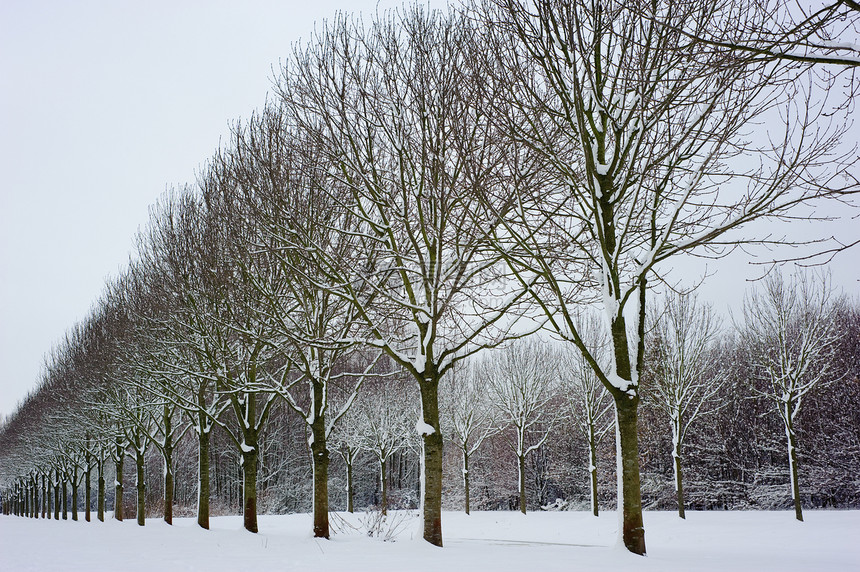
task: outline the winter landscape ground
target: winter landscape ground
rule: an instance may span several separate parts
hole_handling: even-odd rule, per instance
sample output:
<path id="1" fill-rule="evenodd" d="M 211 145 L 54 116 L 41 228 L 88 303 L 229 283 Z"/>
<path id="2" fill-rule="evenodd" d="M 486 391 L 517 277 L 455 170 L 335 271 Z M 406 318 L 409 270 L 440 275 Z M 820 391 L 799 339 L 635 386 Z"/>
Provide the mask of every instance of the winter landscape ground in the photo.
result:
<path id="1" fill-rule="evenodd" d="M 796 522 L 790 512 L 732 511 L 724 512 L 689 512 L 685 522 L 673 512 L 645 512 L 648 554 L 644 559 L 616 546 L 617 514 L 608 511 L 596 519 L 587 512 L 538 512 L 525 515 L 515 512 L 444 513 L 445 548 L 439 549 L 422 540 L 417 520 L 406 522 L 416 514 L 393 513 L 388 520 L 399 525 L 400 535 L 392 542 L 366 536 L 368 513 L 338 514 L 339 530 L 330 541 L 312 539 L 310 529 L 311 517 L 306 514 L 260 516 L 260 534 L 244 532 L 240 516 L 213 518 L 210 532 L 197 528 L 193 519 L 177 519 L 173 528 L 154 518 L 141 529 L 133 521 L 96 523 L 0 517 L 0 571 L 86 571 L 111 569 L 129 571 L 311 570 L 389 571 L 398 570 L 439 571 L 501 571 L 548 572 L 556 570 L 728 571 L 807 570 L 844 571 L 860 569 L 860 543 L 856 542 L 860 524 L 860 511 L 806 511 L 806 522 Z"/>

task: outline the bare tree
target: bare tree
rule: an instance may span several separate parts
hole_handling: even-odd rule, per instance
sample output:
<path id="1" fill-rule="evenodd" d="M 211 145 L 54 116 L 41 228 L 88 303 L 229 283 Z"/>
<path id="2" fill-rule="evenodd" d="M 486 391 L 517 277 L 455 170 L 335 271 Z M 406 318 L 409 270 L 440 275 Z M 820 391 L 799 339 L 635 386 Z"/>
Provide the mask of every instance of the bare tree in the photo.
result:
<path id="1" fill-rule="evenodd" d="M 535 188 L 520 187 L 520 199 L 496 241 L 522 282 L 541 281 L 529 292 L 545 311 L 551 328 L 581 351 L 615 401 L 619 447 L 619 507 L 623 515 L 620 540 L 633 553 L 645 554 L 638 456 L 639 375 L 644 357 L 644 321 L 648 280 L 668 269 L 666 261 L 691 249 L 717 256 L 733 244 L 751 240 L 733 231 L 758 217 L 791 217 L 793 207 L 821 197 L 845 197 L 837 165 L 849 163 L 835 151 L 846 127 L 819 122 L 829 106 L 813 100 L 807 89 L 763 62 L 739 61 L 731 50 L 718 51 L 679 32 L 687 25 L 716 26 L 712 2 L 693 0 L 649 7 L 659 13 L 661 24 L 622 3 L 610 0 L 583 3 L 501 0 L 483 9 L 491 55 L 505 61 L 499 82 L 508 86 L 509 100 L 521 112 L 508 124 L 511 135 L 540 157 L 551 180 L 535 192 Z M 602 303 L 612 346 L 608 368 L 600 365 L 583 341 L 575 320 L 579 302 Z M 782 133 L 772 133 L 768 142 L 752 144 L 744 133 L 754 122 L 782 111 L 789 119 Z"/>
<path id="2" fill-rule="evenodd" d="M 525 468 L 527 456 L 541 447 L 548 439 L 552 426 L 560 420 L 559 408 L 548 405 L 557 396 L 558 384 L 557 367 L 558 355 L 553 351 L 548 342 L 530 339 L 513 343 L 493 354 L 488 354 L 483 365 L 481 375 L 492 395 L 496 406 L 501 412 L 499 420 L 504 425 L 513 427 L 515 436 L 512 447 L 517 459 L 518 472 L 519 506 L 521 512 L 525 515 L 527 507 Z"/>
<path id="3" fill-rule="evenodd" d="M 769 59 L 797 64 L 824 64 L 848 67 L 860 67 L 860 46 L 856 42 L 860 27 L 860 4 L 854 0 L 833 0 L 815 5 L 797 0 L 756 0 L 751 2 L 730 1 L 717 4 L 724 20 L 730 26 L 697 30 L 691 27 L 683 28 L 684 32 L 691 37 L 709 43 L 715 47 L 735 50 L 754 58 Z"/>
<path id="4" fill-rule="evenodd" d="M 593 369 L 580 351 L 567 345 L 562 350 L 561 364 L 563 369 L 560 373 L 562 391 L 566 394 L 574 423 L 586 441 L 588 449 L 588 469 L 590 484 L 590 497 L 592 514 L 597 517 L 599 513 L 598 492 L 597 454 L 598 446 L 608 432 L 614 428 L 614 418 L 611 414 L 613 407 L 609 393 L 596 375 Z M 607 359 L 608 343 L 598 316 L 591 315 L 581 327 L 583 339 L 589 346 L 591 355 L 600 363 L 605 364 Z"/>
<path id="5" fill-rule="evenodd" d="M 457 361 L 503 340 L 508 334 L 512 315 L 505 312 L 521 302 L 525 290 L 516 286 L 512 296 L 501 279 L 498 255 L 489 250 L 483 238 L 488 230 L 498 227 L 505 212 L 512 163 L 523 158 L 513 144 L 505 144 L 486 104 L 495 96 L 486 86 L 471 23 L 468 19 L 413 8 L 374 22 L 366 28 L 342 18 L 324 29 L 311 47 L 299 52 L 277 87 L 286 105 L 294 106 L 299 128 L 319 133 L 331 162 L 339 167 L 331 174 L 347 192 L 347 200 L 333 194 L 333 202 L 343 201 L 351 216 L 361 222 L 361 234 L 371 248 L 355 261 L 320 260 L 333 269 L 345 263 L 360 270 L 360 280 L 340 284 L 339 294 L 352 303 L 369 333 L 363 339 L 386 353 L 411 375 L 420 388 L 423 453 L 423 512 L 425 541 L 442 546 L 441 511 L 443 437 L 439 420 L 439 382 Z M 495 212 L 482 206 L 487 200 L 495 205 Z"/>
<path id="6" fill-rule="evenodd" d="M 720 325 L 719 320 L 714 316 L 710 306 L 699 304 L 693 293 L 683 294 L 669 293 L 662 309 L 652 314 L 654 325 L 651 344 L 654 363 L 650 364 L 653 369 L 654 405 L 669 419 L 672 438 L 672 452 L 679 517 L 685 518 L 682 472 L 682 446 L 690 427 L 702 416 L 715 411 L 720 403 L 715 399 L 723 387 L 726 377 L 719 364 L 721 358 L 715 347 Z"/>
<path id="7" fill-rule="evenodd" d="M 383 515 L 387 515 L 389 480 L 389 461 L 396 453 L 408 449 L 417 439 L 414 427 L 416 414 L 414 406 L 414 398 L 410 399 L 410 390 L 404 382 L 389 381 L 365 387 L 356 404 L 355 418 L 360 436 L 360 448 L 374 456 L 379 466 L 380 482 L 380 508 Z"/>
<path id="8" fill-rule="evenodd" d="M 352 260 L 364 254 L 360 225 L 342 205 L 346 195 L 337 196 L 336 181 L 328 174 L 335 169 L 312 136 L 294 129 L 287 107 L 270 105 L 246 124 L 235 129 L 234 144 L 222 160 L 235 183 L 234 209 L 245 216 L 234 217 L 239 225 L 253 219 L 247 243 L 249 267 L 243 268 L 251 286 L 260 294 L 263 313 L 272 326 L 265 340 L 283 363 L 280 367 L 261 372 L 265 390 L 277 393 L 308 424 L 313 473 L 313 528 L 315 537 L 329 538 L 328 470 L 329 460 L 328 435 L 353 402 L 360 387 L 383 352 L 371 350 L 357 341 L 363 321 L 350 301 L 335 292 L 342 282 L 358 283 L 350 266 L 329 267 L 319 259 Z"/>
<path id="9" fill-rule="evenodd" d="M 796 419 L 806 396 L 812 391 L 838 379 L 841 372 L 834 371 L 833 353 L 841 337 L 835 318 L 840 301 L 834 298 L 834 291 L 828 275 L 795 274 L 787 281 L 778 273 L 764 278 L 762 292 L 752 291 L 745 296 L 742 338 L 750 353 L 756 377 L 764 382 L 762 389 L 756 388 L 756 392 L 773 403 L 784 426 L 787 440 L 789 469 L 792 496 L 797 520 L 803 520 L 798 478 L 797 435 Z"/>
<path id="10" fill-rule="evenodd" d="M 485 379 L 481 376 L 476 362 L 472 360 L 464 363 L 441 381 L 441 399 L 440 410 L 444 426 L 448 427 L 452 442 L 461 452 L 463 465 L 462 470 L 464 490 L 464 508 L 466 514 L 470 514 L 470 459 L 487 439 L 498 433 L 501 429 L 498 422 L 498 411 L 485 385 Z"/>

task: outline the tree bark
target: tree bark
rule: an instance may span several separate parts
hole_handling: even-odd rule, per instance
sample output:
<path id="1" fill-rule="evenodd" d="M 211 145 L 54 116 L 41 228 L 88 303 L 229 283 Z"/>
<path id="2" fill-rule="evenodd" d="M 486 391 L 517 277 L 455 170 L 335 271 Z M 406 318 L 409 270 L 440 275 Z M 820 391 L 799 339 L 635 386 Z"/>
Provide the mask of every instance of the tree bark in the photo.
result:
<path id="1" fill-rule="evenodd" d="M 258 461 L 257 443 L 250 446 L 250 451 L 242 451 L 243 495 L 244 519 L 244 526 L 246 530 L 254 533 L 258 533 L 257 510 L 257 494 L 256 487 L 257 483 Z"/>
<path id="2" fill-rule="evenodd" d="M 85 472 L 85 522 L 91 522 L 91 476 L 92 468 L 90 463 L 88 460 L 87 468 Z"/>
<path id="3" fill-rule="evenodd" d="M 78 491 L 79 487 L 78 480 L 78 468 L 76 465 L 73 469 L 73 473 L 71 483 L 71 490 L 72 494 L 71 503 L 72 520 L 77 522 L 78 518 L 77 506 L 78 504 Z"/>
<path id="4" fill-rule="evenodd" d="M 313 529 L 314 537 L 328 539 L 330 535 L 328 514 L 329 510 L 328 493 L 328 478 L 329 452 L 327 447 L 324 415 L 318 411 L 311 426 L 313 441 L 311 445 L 311 451 L 313 459 Z M 314 384 L 314 407 L 323 402 L 324 396 L 317 394 L 324 390 L 319 384 Z"/>
<path id="5" fill-rule="evenodd" d="M 42 505 L 42 511 L 41 518 L 46 519 L 50 513 L 50 497 L 48 479 L 47 475 L 44 472 L 42 475 L 42 496 L 43 500 Z"/>
<path id="6" fill-rule="evenodd" d="M 678 513 L 680 518 L 685 519 L 685 508 L 682 475 L 682 469 L 680 451 L 680 444 L 679 437 L 675 436 L 672 455 L 674 460 L 674 466 L 676 490 L 678 507 Z"/>
<path id="7" fill-rule="evenodd" d="M 64 474 L 62 481 L 62 520 L 68 520 L 68 485 L 66 476 Z"/>
<path id="8" fill-rule="evenodd" d="M 350 450 L 346 459 L 347 471 L 347 510 L 350 514 L 354 512 L 354 496 L 353 473 L 353 452 Z"/>
<path id="9" fill-rule="evenodd" d="M 136 479 L 137 501 L 136 513 L 137 519 L 137 523 L 140 527 L 145 525 L 145 492 L 146 488 L 145 477 L 145 460 L 144 453 L 138 445 L 135 449 Z"/>
<path id="10" fill-rule="evenodd" d="M 437 546 L 443 546 L 441 518 L 442 474 L 443 440 L 440 428 L 438 400 L 438 389 L 439 379 L 434 369 L 430 369 L 424 379 L 419 385 L 421 394 L 423 423 L 433 428 L 433 433 L 423 435 L 424 476 L 423 507 L 423 517 L 424 523 L 423 538 L 428 542 Z"/>
<path id="11" fill-rule="evenodd" d="M 32 499 L 31 518 L 38 518 L 39 512 L 39 506 L 38 483 L 37 479 L 34 475 L 31 479 L 32 495 Z"/>
<path id="12" fill-rule="evenodd" d="M 383 515 L 387 515 L 388 497 L 388 490 L 387 459 L 383 458 L 380 458 L 380 474 L 381 496 L 381 511 Z"/>
<path id="13" fill-rule="evenodd" d="M 519 486 L 519 509 L 522 514 L 527 514 L 525 482 L 525 456 L 522 454 L 517 454 Z"/>
<path id="14" fill-rule="evenodd" d="M 174 490 L 174 481 L 172 457 L 174 444 L 173 446 L 172 422 L 169 408 L 165 405 L 163 418 L 164 426 L 164 442 L 162 448 L 162 452 L 164 463 L 164 521 L 172 526 Z"/>
<path id="15" fill-rule="evenodd" d="M 597 446 L 593 419 L 588 429 L 589 453 L 589 473 L 591 497 L 591 503 L 592 513 L 595 517 L 599 516 L 598 497 L 598 489 L 596 459 L 596 452 Z"/>
<path id="16" fill-rule="evenodd" d="M 638 454 L 638 396 L 632 398 L 625 394 L 615 397 L 619 451 L 618 470 L 621 477 L 619 481 L 619 502 L 622 513 L 622 539 L 625 546 L 630 552 L 642 555 L 646 553 L 644 530 L 642 514 L 639 463 Z"/>
<path id="17" fill-rule="evenodd" d="M 468 447 L 464 444 L 463 449 L 463 471 L 464 485 L 465 507 L 465 512 L 468 516 L 470 513 L 470 486 L 469 463 Z"/>
<path id="18" fill-rule="evenodd" d="M 788 448 L 788 454 L 791 483 L 791 490 L 795 511 L 795 516 L 798 521 L 803 521 L 802 509 L 800 497 L 798 477 L 798 460 L 796 450 L 797 440 L 792 417 L 794 413 L 791 400 L 785 404 L 785 418 L 784 416 Z"/>
<path id="19" fill-rule="evenodd" d="M 105 518 L 105 508 L 106 484 L 104 474 L 104 467 L 105 461 L 103 457 L 100 457 L 97 462 L 98 483 L 97 504 L 97 517 L 99 521 L 104 522 Z"/>
<path id="20" fill-rule="evenodd" d="M 55 470 L 55 475 L 56 479 L 54 483 L 54 519 L 59 521 L 60 517 L 60 479 L 59 470 Z"/>
<path id="21" fill-rule="evenodd" d="M 209 530 L 209 526 L 210 477 L 210 433 L 209 428 L 205 421 L 201 419 L 202 424 L 198 428 L 198 492 L 197 515 L 197 522 L 200 527 Z"/>
<path id="22" fill-rule="evenodd" d="M 119 456 L 114 459 L 116 468 L 115 490 L 114 513 L 114 518 L 119 521 L 123 521 L 124 517 L 123 504 L 123 476 L 124 454 L 118 445 Z"/>

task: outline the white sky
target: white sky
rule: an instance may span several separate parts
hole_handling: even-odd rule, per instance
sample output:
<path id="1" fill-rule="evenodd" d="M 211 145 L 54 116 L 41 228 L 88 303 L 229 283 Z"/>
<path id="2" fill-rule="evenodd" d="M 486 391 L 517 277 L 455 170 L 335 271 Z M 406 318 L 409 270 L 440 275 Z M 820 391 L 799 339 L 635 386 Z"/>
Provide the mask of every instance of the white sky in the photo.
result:
<path id="1" fill-rule="evenodd" d="M 274 66 L 289 54 L 291 42 L 310 36 L 315 24 L 341 10 L 372 12 L 403 4 L 395 0 L 229 1 L 151 1 L 147 2 L 6 0 L 0 1 L 0 415 L 9 415 L 22 397 L 37 385 L 44 356 L 71 325 L 84 318 L 108 279 L 126 263 L 136 230 L 147 222 L 148 209 L 169 185 L 193 181 L 194 171 L 213 153 L 231 121 L 247 116 L 264 101 Z M 745 276 L 754 275 L 741 252 L 720 263 L 701 294 L 722 308 L 742 298 Z M 835 280 L 849 291 L 858 292 L 858 248 L 834 264 Z M 859 230 L 842 224 L 842 239 L 860 238 Z M 431 0 L 431 7 L 445 6 L 445 0 Z"/>

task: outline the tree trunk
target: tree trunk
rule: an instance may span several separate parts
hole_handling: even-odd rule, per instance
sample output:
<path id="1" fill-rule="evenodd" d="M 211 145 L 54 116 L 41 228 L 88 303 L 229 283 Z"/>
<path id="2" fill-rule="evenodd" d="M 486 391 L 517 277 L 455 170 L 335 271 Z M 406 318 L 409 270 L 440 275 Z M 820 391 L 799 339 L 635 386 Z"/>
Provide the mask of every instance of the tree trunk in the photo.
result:
<path id="1" fill-rule="evenodd" d="M 622 512 L 622 539 L 625 546 L 631 552 L 642 555 L 646 553 L 641 500 L 641 490 L 638 451 L 638 397 L 631 398 L 624 394 L 615 398 L 617 421 L 616 425 L 618 449 L 620 453 L 618 457 L 619 491 L 618 489 L 619 508 Z"/>
<path id="2" fill-rule="evenodd" d="M 210 433 L 208 425 L 198 426 L 198 493 L 197 516 L 197 522 L 200 527 L 204 529 L 209 529 L 210 471 Z"/>
<path id="3" fill-rule="evenodd" d="M 137 501 L 136 513 L 137 519 L 137 523 L 140 527 L 145 525 L 145 492 L 146 488 L 145 477 L 145 463 L 144 450 L 143 452 L 138 444 L 135 448 L 136 479 Z"/>
<path id="4" fill-rule="evenodd" d="M 120 452 L 118 457 L 114 459 L 116 469 L 115 490 L 114 513 L 114 518 L 118 521 L 123 521 L 124 517 L 123 504 L 123 477 L 124 455 L 118 445 Z"/>
<path id="5" fill-rule="evenodd" d="M 383 515 L 387 515 L 388 497 L 388 490 L 387 459 L 383 458 L 380 458 L 380 474 L 381 496 L 381 511 Z"/>
<path id="6" fill-rule="evenodd" d="M 68 520 L 68 486 L 67 479 L 64 474 L 62 481 L 62 520 Z"/>
<path id="7" fill-rule="evenodd" d="M 347 494 L 347 510 L 350 514 L 354 512 L 354 496 L 353 473 L 353 453 L 351 449 L 345 458 L 347 467 L 347 486 L 346 490 Z"/>
<path id="8" fill-rule="evenodd" d="M 85 518 L 86 522 L 91 522 L 91 475 L 92 467 L 90 462 L 88 460 L 87 468 L 85 472 Z"/>
<path id="9" fill-rule="evenodd" d="M 426 541 L 437 546 L 443 546 L 441 519 L 442 474 L 443 439 L 440 428 L 438 400 L 438 388 L 439 380 L 435 370 L 429 370 L 424 380 L 420 384 L 423 422 L 434 429 L 432 433 L 423 435 L 423 456 L 424 486 L 422 507 L 424 524 L 423 537 Z"/>
<path id="10" fill-rule="evenodd" d="M 60 481 L 59 472 L 58 469 L 55 473 L 56 479 L 54 483 L 54 519 L 59 521 L 60 517 Z"/>
<path id="11" fill-rule="evenodd" d="M 78 518 L 77 508 L 78 502 L 78 490 L 79 486 L 78 481 L 78 467 L 74 466 L 73 473 L 71 483 L 72 495 L 71 502 L 72 520 L 77 522 Z"/>
<path id="12" fill-rule="evenodd" d="M 525 456 L 522 454 L 517 454 L 519 486 L 519 508 L 521 513 L 525 515 L 527 511 L 525 479 Z"/>
<path id="13" fill-rule="evenodd" d="M 673 431 L 673 449 L 672 454 L 674 461 L 674 466 L 675 480 L 679 517 L 685 520 L 685 508 L 683 488 L 681 459 L 680 450 L 681 445 L 680 440 L 676 431 Z"/>
<path id="14" fill-rule="evenodd" d="M 172 525 L 174 491 L 174 481 L 172 457 L 173 449 L 173 438 L 171 412 L 168 406 L 165 405 L 163 418 L 164 430 L 164 442 L 162 446 L 162 452 L 164 463 L 164 521 L 168 524 Z"/>
<path id="15" fill-rule="evenodd" d="M 97 462 L 98 483 L 97 504 L 97 517 L 99 521 L 104 522 L 105 518 L 105 508 L 106 484 L 104 474 L 104 469 L 105 459 L 100 456 Z"/>
<path id="16" fill-rule="evenodd" d="M 42 506 L 42 513 L 41 518 L 46 519 L 50 513 L 50 492 L 47 475 L 43 473 L 42 476 L 42 495 L 43 499 Z"/>
<path id="17" fill-rule="evenodd" d="M 591 504 L 592 512 L 595 517 L 599 516 L 598 497 L 598 486 L 596 460 L 596 452 L 597 446 L 593 419 L 588 427 L 589 431 L 588 437 L 589 445 L 589 474 L 590 484 Z"/>
<path id="18" fill-rule="evenodd" d="M 257 444 L 255 443 L 249 447 L 249 451 L 242 451 L 243 494 L 244 520 L 244 526 L 246 530 L 254 533 L 258 533 L 257 510 L 257 494 L 256 487 L 257 483 L 258 457 Z"/>
<path id="19" fill-rule="evenodd" d="M 796 519 L 802 522 L 803 520 L 798 478 L 798 460 L 796 450 L 796 446 L 797 440 L 793 425 L 793 403 L 790 401 L 785 404 L 785 415 L 784 419 L 788 446 L 788 451 L 789 467 L 791 483 L 791 491 L 794 504 Z"/>
<path id="20" fill-rule="evenodd" d="M 463 475 L 464 483 L 465 505 L 465 512 L 468 516 L 470 513 L 470 486 L 469 463 L 469 457 L 467 445 L 463 445 Z"/>
<path id="21" fill-rule="evenodd" d="M 314 537 L 328 539 L 330 535 L 328 514 L 329 510 L 328 495 L 328 478 L 329 452 L 327 448 L 325 429 L 325 419 L 324 414 L 317 412 L 311 427 L 313 438 L 311 449 L 313 460 L 313 527 Z M 317 394 L 323 390 L 315 384 L 314 389 L 314 407 L 323 402 L 323 396 Z"/>

